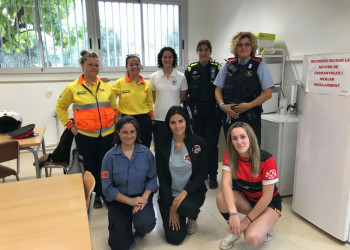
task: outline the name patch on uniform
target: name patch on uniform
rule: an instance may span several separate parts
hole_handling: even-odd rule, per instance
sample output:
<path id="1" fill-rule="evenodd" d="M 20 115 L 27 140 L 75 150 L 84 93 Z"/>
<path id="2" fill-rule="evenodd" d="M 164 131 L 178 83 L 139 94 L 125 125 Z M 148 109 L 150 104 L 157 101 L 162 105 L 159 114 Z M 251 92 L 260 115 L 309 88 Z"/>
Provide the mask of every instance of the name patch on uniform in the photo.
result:
<path id="1" fill-rule="evenodd" d="M 123 90 L 122 93 L 130 93 L 130 90 Z"/>
<path id="2" fill-rule="evenodd" d="M 175 85 L 177 84 L 177 79 L 172 79 L 172 84 Z"/>
<path id="3" fill-rule="evenodd" d="M 251 71 L 247 71 L 246 74 L 246 76 L 251 77 L 253 74 L 253 72 Z"/>
<path id="4" fill-rule="evenodd" d="M 102 171 L 101 174 L 101 179 L 108 179 L 109 175 L 109 172 L 107 171 Z"/>
<path id="5" fill-rule="evenodd" d="M 100 92 L 105 92 L 105 89 L 100 89 L 99 88 Z"/>
<path id="6" fill-rule="evenodd" d="M 149 91 L 146 89 L 145 88 L 144 93 L 147 93 Z"/>
<path id="7" fill-rule="evenodd" d="M 79 95 L 86 94 L 86 91 L 80 91 L 76 93 Z"/>

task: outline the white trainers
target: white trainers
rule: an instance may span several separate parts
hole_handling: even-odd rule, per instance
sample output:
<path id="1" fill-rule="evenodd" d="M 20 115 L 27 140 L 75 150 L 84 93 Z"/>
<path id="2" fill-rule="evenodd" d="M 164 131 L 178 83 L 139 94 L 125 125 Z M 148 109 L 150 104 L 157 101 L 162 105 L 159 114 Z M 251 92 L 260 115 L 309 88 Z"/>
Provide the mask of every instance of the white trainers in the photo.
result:
<path id="1" fill-rule="evenodd" d="M 197 232 L 197 228 L 198 228 L 197 222 L 196 220 L 188 219 L 187 228 L 187 234 L 190 235 L 191 235 Z"/>
<path id="2" fill-rule="evenodd" d="M 263 241 L 265 242 L 270 241 L 272 238 L 272 234 L 273 236 L 272 231 L 271 229 L 267 234 L 267 236 L 265 240 Z"/>
<path id="3" fill-rule="evenodd" d="M 234 242 L 238 240 L 239 238 L 240 240 L 240 236 L 235 236 L 231 233 L 229 233 L 220 243 L 219 247 L 221 248 L 219 249 L 225 250 L 230 249 L 234 244 Z"/>

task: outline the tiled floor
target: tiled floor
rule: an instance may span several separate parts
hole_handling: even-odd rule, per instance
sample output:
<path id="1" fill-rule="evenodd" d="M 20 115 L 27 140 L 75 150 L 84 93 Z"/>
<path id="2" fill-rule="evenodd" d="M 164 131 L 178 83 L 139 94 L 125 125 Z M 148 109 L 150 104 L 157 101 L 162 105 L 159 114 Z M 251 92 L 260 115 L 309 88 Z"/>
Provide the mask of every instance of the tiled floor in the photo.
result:
<path id="1" fill-rule="evenodd" d="M 135 250 L 141 249 L 156 250 L 185 249 L 197 250 L 219 249 L 218 245 L 221 239 L 227 235 L 227 224 L 216 208 L 215 197 L 219 190 L 208 190 L 205 202 L 201 210 L 198 220 L 198 232 L 186 238 L 182 245 L 178 246 L 174 246 L 167 244 L 165 240 L 159 211 L 155 202 L 155 209 L 158 221 L 155 229 L 148 235 L 142 239 L 136 237 L 136 245 Z M 291 209 L 292 197 L 285 197 L 283 200 L 283 207 L 282 216 L 274 228 L 272 240 L 263 244 L 259 249 L 274 250 L 292 250 L 296 249 L 325 250 L 350 249 L 341 242 L 311 224 L 296 214 Z M 107 220 L 107 210 L 105 206 L 101 209 L 96 209 L 93 211 L 91 225 L 90 224 L 93 248 L 95 250 L 104 250 L 109 249 L 107 242 L 108 237 Z M 35 170 L 32 164 L 33 158 L 31 154 L 21 154 L 21 166 L 20 179 L 23 180 L 35 178 Z M 232 249 L 252 249 L 244 241 L 243 237 L 237 241 Z M 61 170 L 54 170 L 54 175 L 62 174 Z M 9 162 L 9 166 L 15 167 L 15 162 Z M 14 181 L 10 177 L 7 181 Z"/>

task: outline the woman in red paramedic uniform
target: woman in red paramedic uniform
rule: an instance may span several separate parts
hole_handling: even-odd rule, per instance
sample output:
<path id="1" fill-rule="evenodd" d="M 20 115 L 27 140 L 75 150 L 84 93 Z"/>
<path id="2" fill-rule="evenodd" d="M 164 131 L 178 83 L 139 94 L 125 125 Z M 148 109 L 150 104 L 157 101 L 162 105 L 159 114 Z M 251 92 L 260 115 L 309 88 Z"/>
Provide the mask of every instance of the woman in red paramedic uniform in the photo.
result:
<path id="1" fill-rule="evenodd" d="M 272 236 L 271 231 L 281 214 L 281 200 L 276 185 L 278 179 L 276 162 L 272 155 L 264 151 L 259 149 L 257 138 L 251 127 L 247 123 L 241 122 L 235 122 L 229 129 L 227 139 L 227 149 L 224 159 L 222 169 L 222 191 L 217 196 L 217 205 L 219 210 L 228 223 L 230 233 L 220 242 L 220 249 L 228 249 L 232 247 L 235 241 L 239 239 L 242 232 L 247 244 L 253 247 L 259 246 L 265 241 L 270 240 Z M 239 219 L 238 213 L 246 215 L 242 220 Z"/>

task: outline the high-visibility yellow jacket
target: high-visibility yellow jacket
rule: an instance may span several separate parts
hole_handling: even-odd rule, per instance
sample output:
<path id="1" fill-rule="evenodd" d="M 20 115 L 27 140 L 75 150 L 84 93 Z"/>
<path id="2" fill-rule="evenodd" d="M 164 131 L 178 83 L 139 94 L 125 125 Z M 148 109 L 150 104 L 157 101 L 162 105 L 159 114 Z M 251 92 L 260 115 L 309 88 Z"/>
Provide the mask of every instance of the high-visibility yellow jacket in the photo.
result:
<path id="1" fill-rule="evenodd" d="M 89 84 L 82 74 L 80 77 L 65 88 L 57 102 L 56 107 L 56 112 L 62 124 L 70 128 L 73 126 L 68 115 L 68 108 L 73 102 L 73 108 L 75 125 L 78 130 L 78 132 L 87 136 L 97 137 L 101 134 L 103 137 L 114 132 L 114 118 L 117 112 L 118 113 L 115 96 L 112 93 L 110 83 L 105 83 L 96 77 L 92 87 Z"/>

